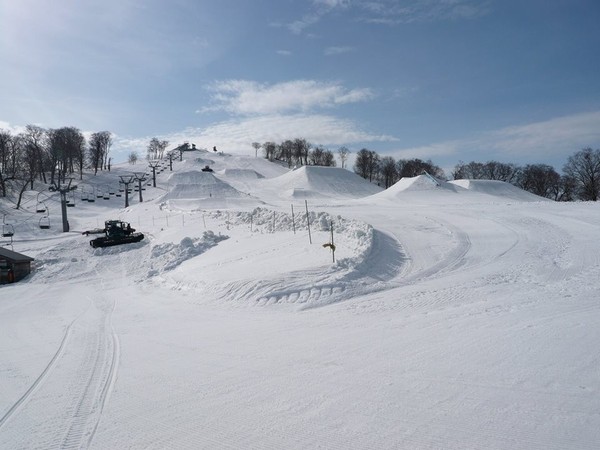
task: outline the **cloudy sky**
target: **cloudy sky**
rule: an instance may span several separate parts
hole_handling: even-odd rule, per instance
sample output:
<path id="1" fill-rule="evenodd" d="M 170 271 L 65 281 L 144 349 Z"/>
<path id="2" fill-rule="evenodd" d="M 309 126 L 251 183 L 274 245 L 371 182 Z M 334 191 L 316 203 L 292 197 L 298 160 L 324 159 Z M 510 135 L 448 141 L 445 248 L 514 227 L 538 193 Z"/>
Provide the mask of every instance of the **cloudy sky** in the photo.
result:
<path id="1" fill-rule="evenodd" d="M 187 140 L 203 147 L 241 154 L 255 154 L 250 143 L 301 137 L 334 150 L 343 144 L 355 152 L 364 147 L 392 157 L 429 159 L 445 168 L 464 160 L 551 164 L 560 169 L 568 156 L 584 147 L 600 148 L 600 1 L 594 0 L 129 0 L 0 0 L 0 127 L 16 131 L 30 122 L 48 128 L 75 126 L 86 132 L 108 130 L 115 134 L 114 157 L 123 161 L 130 150 L 144 152 L 149 138 L 157 136 L 176 145 Z"/>

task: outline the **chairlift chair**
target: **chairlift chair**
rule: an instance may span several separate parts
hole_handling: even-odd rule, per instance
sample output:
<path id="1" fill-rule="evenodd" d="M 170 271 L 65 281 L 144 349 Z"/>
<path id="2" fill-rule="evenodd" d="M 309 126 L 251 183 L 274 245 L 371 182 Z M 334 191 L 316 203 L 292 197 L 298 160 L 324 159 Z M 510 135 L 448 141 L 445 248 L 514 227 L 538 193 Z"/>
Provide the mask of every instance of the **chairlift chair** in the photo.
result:
<path id="1" fill-rule="evenodd" d="M 39 228 L 42 229 L 50 229 L 50 223 L 49 216 L 46 215 L 46 216 L 41 217 L 39 221 Z"/>
<path id="2" fill-rule="evenodd" d="M 12 224 L 7 224 L 6 221 L 6 215 L 3 216 L 2 235 L 4 237 L 12 237 L 14 234 L 14 228 Z"/>
<path id="3" fill-rule="evenodd" d="M 71 191 L 69 198 L 67 201 L 67 207 L 74 207 L 75 205 L 75 196 L 74 191 Z"/>
<path id="4" fill-rule="evenodd" d="M 36 208 L 36 212 L 39 213 L 45 213 L 47 209 L 45 203 L 42 201 L 38 201 Z"/>

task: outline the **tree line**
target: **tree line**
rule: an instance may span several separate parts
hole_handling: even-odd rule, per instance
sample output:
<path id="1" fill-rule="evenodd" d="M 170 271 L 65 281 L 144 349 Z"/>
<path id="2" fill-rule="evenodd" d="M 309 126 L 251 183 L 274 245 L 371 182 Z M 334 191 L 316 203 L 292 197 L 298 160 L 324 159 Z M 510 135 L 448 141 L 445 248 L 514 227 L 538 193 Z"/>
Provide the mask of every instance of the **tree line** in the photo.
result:
<path id="1" fill-rule="evenodd" d="M 77 173 L 82 180 L 84 168 L 94 170 L 95 175 L 99 170 L 110 170 L 111 159 L 109 154 L 112 143 L 112 134 L 107 131 L 94 132 L 87 140 L 81 131 L 74 127 L 64 127 L 56 129 L 47 129 L 34 125 L 27 125 L 22 133 L 14 134 L 7 130 L 0 129 L 0 197 L 5 197 L 13 190 L 17 195 L 17 207 L 19 209 L 23 193 L 28 189 L 33 189 L 35 179 L 45 184 L 59 184 L 64 182 L 67 177 L 71 177 Z"/>
<path id="2" fill-rule="evenodd" d="M 263 143 L 254 142 L 252 145 L 257 153 L 262 147 L 264 157 L 270 161 L 278 161 L 284 163 L 290 168 L 294 167 L 311 165 L 316 166 L 323 166 L 336 167 L 336 160 L 333 152 L 321 145 L 314 146 L 303 138 L 297 138 L 292 140 L 285 140 L 278 144 L 270 141 Z M 346 147 L 340 147 L 337 152 L 341 162 L 342 168 L 345 168 L 347 157 L 350 152 Z"/>
<path id="3" fill-rule="evenodd" d="M 600 197 L 600 150 L 586 148 L 571 155 L 562 168 L 563 174 L 559 174 L 552 166 L 545 164 L 528 164 L 523 166 L 495 161 L 480 162 L 474 161 L 467 163 L 461 161 L 455 166 L 450 175 L 451 179 L 475 179 L 496 180 L 506 182 L 539 196 L 559 201 L 591 200 L 596 202 Z M 380 157 L 376 152 L 362 148 L 357 154 L 354 166 L 354 172 L 372 182 L 376 182 L 383 187 L 388 188 L 403 177 L 412 177 L 426 173 L 443 180 L 448 179 L 444 171 L 430 160 L 425 161 L 418 159 L 395 159 L 389 156 Z"/>
<path id="4" fill-rule="evenodd" d="M 600 149 L 584 148 L 570 156 L 562 169 L 562 175 L 551 166 L 546 164 L 529 164 L 521 166 L 516 164 L 493 161 L 482 162 L 472 161 L 467 163 L 460 161 L 455 166 L 448 177 L 441 168 L 430 160 L 412 159 L 395 159 L 390 156 L 381 156 L 375 151 L 364 148 L 357 152 L 353 168 L 354 172 L 360 176 L 387 189 L 403 177 L 412 177 L 426 173 L 441 180 L 454 179 L 479 179 L 503 181 L 539 196 L 557 201 L 597 201 L 600 197 Z M 336 166 L 334 152 L 321 146 L 312 146 L 306 139 L 298 138 L 279 143 L 269 142 L 252 144 L 257 154 L 259 149 L 263 150 L 264 157 L 270 160 L 284 162 L 289 168 L 306 165 Z M 345 147 L 340 147 L 336 152 L 342 168 L 346 168 L 350 151 Z"/>

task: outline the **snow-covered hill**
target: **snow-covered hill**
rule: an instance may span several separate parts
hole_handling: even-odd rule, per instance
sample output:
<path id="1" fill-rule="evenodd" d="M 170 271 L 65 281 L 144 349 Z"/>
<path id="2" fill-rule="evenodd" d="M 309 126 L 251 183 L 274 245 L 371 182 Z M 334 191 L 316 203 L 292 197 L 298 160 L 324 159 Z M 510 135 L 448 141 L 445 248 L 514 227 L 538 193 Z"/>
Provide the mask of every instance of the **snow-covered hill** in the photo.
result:
<path id="1" fill-rule="evenodd" d="M 401 180 L 385 191 L 342 169 L 307 167 L 291 171 L 262 159 L 196 151 L 161 167 L 156 186 L 144 182 L 142 197 L 133 189 L 126 209 L 118 177 L 146 167 L 122 165 L 79 181 L 68 215 L 71 232 L 63 234 L 58 193 L 26 191 L 22 211 L 0 198 L 4 223 L 14 229 L 13 250 L 35 257 L 33 274 L 19 283 L 0 286 L 0 448 L 591 448 L 600 447 L 598 354 L 600 307 L 600 245 L 597 238 L 600 210 L 592 203 L 555 204 L 500 182 L 464 181 L 440 182 L 424 176 Z M 82 232 L 115 217 L 129 222 L 147 237 L 139 243 L 93 250 Z M 51 229 L 39 229 L 41 220 L 49 220 Z"/>

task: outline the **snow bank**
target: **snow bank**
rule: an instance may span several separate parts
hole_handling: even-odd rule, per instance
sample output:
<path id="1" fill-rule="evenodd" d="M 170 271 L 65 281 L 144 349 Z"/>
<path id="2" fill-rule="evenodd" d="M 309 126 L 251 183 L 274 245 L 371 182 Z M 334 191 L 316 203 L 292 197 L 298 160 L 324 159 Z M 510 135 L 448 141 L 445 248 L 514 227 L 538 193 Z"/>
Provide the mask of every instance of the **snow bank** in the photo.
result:
<path id="1" fill-rule="evenodd" d="M 276 189 L 286 197 L 308 198 L 323 197 L 348 198 L 362 198 L 380 192 L 381 188 L 368 182 L 359 176 L 347 170 L 333 167 L 304 166 L 271 180 L 265 180 L 264 185 Z"/>
<path id="2" fill-rule="evenodd" d="M 455 185 L 470 191 L 497 197 L 499 198 L 508 199 L 526 202 L 551 201 L 521 189 L 507 182 L 492 180 L 455 180 L 448 182 L 448 184 Z"/>

